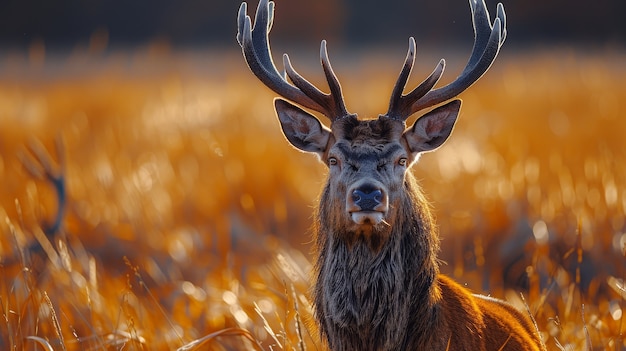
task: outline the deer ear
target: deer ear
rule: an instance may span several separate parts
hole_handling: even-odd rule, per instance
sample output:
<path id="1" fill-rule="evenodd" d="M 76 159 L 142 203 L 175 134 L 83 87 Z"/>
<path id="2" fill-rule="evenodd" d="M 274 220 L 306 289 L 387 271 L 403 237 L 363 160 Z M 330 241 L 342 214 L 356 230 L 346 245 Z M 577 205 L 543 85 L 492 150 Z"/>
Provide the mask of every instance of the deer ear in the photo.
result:
<path id="1" fill-rule="evenodd" d="M 429 112 L 418 119 L 414 124 L 412 128 L 408 129 L 404 132 L 403 137 L 406 141 L 412 153 L 416 154 L 431 151 L 436 149 L 440 146 L 447 140 L 451 133 L 458 116 L 462 101 L 457 99 L 452 101 Z"/>
<path id="2" fill-rule="evenodd" d="M 317 118 L 303 110 L 282 99 L 275 99 L 275 107 L 284 135 L 293 146 L 305 152 L 313 152 L 319 155 L 324 154 L 331 132 L 331 131 L 322 125 Z"/>

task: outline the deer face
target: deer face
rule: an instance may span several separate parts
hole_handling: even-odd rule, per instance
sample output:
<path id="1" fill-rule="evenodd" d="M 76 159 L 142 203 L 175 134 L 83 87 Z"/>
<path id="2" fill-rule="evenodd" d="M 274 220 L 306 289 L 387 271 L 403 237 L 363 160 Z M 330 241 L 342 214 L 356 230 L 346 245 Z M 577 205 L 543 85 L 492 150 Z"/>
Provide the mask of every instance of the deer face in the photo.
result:
<path id="1" fill-rule="evenodd" d="M 284 135 L 292 145 L 303 151 L 317 154 L 322 162 L 329 167 L 327 188 L 332 209 L 332 226 L 352 235 L 361 235 L 384 234 L 389 232 L 395 221 L 397 210 L 402 203 L 407 191 L 404 185 L 404 180 L 407 170 L 419 157 L 421 153 L 434 150 L 444 143 L 452 131 L 461 104 L 459 100 L 453 101 L 428 113 L 417 120 L 411 128 L 405 129 L 405 123 L 385 116 L 372 120 L 358 120 L 355 115 L 348 115 L 333 122 L 330 129 L 323 126 L 317 118 L 301 109 L 283 100 L 277 99 L 275 105 Z"/>

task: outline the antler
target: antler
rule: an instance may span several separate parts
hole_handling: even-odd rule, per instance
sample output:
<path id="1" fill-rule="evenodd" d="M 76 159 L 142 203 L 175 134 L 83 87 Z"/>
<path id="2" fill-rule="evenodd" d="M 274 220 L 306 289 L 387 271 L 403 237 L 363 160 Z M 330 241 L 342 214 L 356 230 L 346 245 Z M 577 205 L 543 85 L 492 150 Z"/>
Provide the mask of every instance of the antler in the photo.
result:
<path id="1" fill-rule="evenodd" d="M 269 34 L 273 20 L 274 1 L 261 0 L 258 5 L 253 29 L 250 18 L 247 14 L 247 5 L 244 1 L 240 7 L 238 17 L 238 30 L 237 39 L 241 47 L 245 58 L 250 69 L 264 84 L 275 92 L 287 99 L 323 114 L 333 121 L 349 114 L 344 103 L 340 84 L 330 64 L 327 52 L 325 39 L 321 42 L 320 55 L 321 62 L 330 90 L 330 94 L 324 93 L 294 70 L 287 54 L 282 55 L 285 69 L 281 75 L 273 62 L 269 42 Z M 293 85 L 286 80 L 287 75 L 291 81 Z"/>
<path id="2" fill-rule="evenodd" d="M 385 116 L 394 119 L 405 121 L 409 116 L 418 111 L 441 103 L 457 96 L 479 79 L 489 68 L 495 59 L 506 38 L 506 18 L 503 6 L 500 2 L 497 6 L 497 14 L 492 26 L 484 0 L 469 0 L 472 14 L 475 39 L 472 53 L 465 68 L 459 76 L 451 83 L 438 89 L 432 90 L 442 75 L 445 68 L 445 60 L 441 60 L 429 77 L 407 95 L 402 94 L 414 64 L 416 47 L 414 37 L 409 37 L 409 49 L 402 69 L 392 92 L 388 111 Z"/>
<path id="3" fill-rule="evenodd" d="M 52 223 L 46 223 L 43 225 L 45 234 L 49 236 L 55 234 L 61 229 L 67 205 L 67 196 L 65 174 L 65 159 L 63 141 L 61 136 L 57 136 L 55 140 L 55 150 L 56 154 L 59 159 L 58 166 L 54 165 L 50 154 L 39 140 L 33 139 L 28 146 L 28 152 L 17 154 L 21 162 L 29 173 L 34 177 L 45 180 L 52 184 L 56 193 L 58 205 L 56 215 Z"/>

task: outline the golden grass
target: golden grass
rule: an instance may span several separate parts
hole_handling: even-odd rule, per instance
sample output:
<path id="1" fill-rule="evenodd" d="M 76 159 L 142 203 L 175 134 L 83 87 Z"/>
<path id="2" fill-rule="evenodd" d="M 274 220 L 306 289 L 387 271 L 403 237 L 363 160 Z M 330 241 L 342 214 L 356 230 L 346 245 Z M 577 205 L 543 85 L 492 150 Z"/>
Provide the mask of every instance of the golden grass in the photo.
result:
<path id="1" fill-rule="evenodd" d="M 0 272 L 0 348 L 10 350 L 157 350 L 244 349 L 285 350 L 322 349 L 311 315 L 309 291 L 311 213 L 326 170 L 313 157 L 293 151 L 281 135 L 271 106 L 273 96 L 246 70 L 239 55 L 174 55 L 165 58 L 121 53 L 99 63 L 73 58 L 52 68 L 13 60 L 4 63 L 6 78 L 0 84 L 0 175 L 3 185 L 0 194 Z M 441 269 L 475 290 L 511 300 L 524 308 L 521 292 L 550 350 L 625 349 L 623 320 L 626 234 L 626 73 L 623 55 L 589 56 L 557 51 L 502 57 L 485 78 L 463 95 L 464 105 L 458 126 L 448 144 L 413 167 L 435 207 L 443 242 L 441 256 L 447 263 Z M 351 110 L 370 117 L 383 112 L 400 63 L 362 60 L 357 64 L 336 64 Z M 42 232 L 56 212 L 56 201 L 51 184 L 35 177 L 19 162 L 35 139 L 44 143 L 56 161 L 54 139 L 63 139 L 64 174 L 67 182 L 68 206 L 61 233 L 51 239 Z M 307 76 L 322 78 L 318 67 L 304 70 Z M 26 250 L 38 241 L 45 250 Z"/>

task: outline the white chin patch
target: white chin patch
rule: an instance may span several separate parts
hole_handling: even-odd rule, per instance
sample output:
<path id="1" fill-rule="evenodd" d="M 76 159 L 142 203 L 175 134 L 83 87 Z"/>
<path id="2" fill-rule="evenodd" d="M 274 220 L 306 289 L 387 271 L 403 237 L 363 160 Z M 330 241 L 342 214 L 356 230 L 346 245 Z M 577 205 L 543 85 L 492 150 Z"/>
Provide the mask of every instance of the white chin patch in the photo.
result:
<path id="1" fill-rule="evenodd" d="M 351 212 L 351 218 L 356 224 L 363 225 L 367 224 L 372 225 L 377 225 L 383 221 L 383 213 L 376 211 L 360 211 L 356 212 Z"/>

